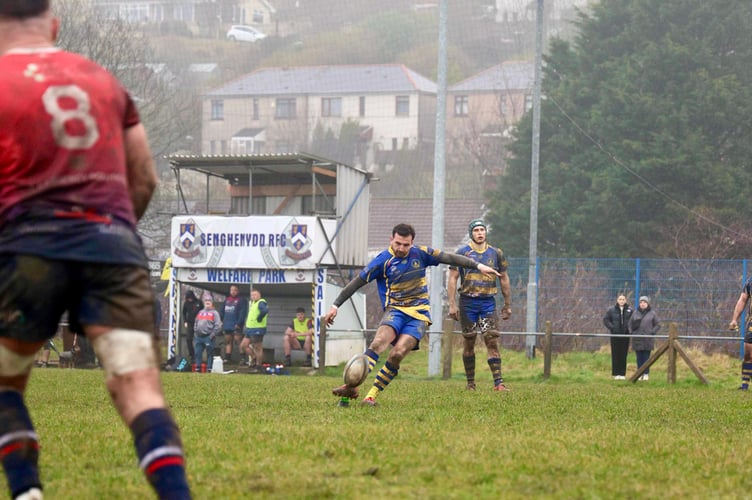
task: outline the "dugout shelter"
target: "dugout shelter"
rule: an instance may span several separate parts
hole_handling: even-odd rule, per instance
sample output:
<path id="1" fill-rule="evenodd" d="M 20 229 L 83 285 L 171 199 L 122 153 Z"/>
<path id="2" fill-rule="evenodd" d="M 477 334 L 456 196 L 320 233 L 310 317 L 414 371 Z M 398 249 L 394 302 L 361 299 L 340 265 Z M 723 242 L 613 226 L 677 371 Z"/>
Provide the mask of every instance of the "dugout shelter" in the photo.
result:
<path id="1" fill-rule="evenodd" d="M 368 219 L 370 172 L 303 152 L 299 153 L 232 155 L 172 155 L 167 158 L 175 175 L 180 211 L 171 221 L 168 357 L 184 355 L 180 340 L 181 310 L 183 290 L 190 286 L 226 296 L 234 283 L 240 287 L 242 295 L 249 297 L 251 288 L 258 288 L 270 306 L 267 334 L 264 340 L 265 362 L 282 361 L 282 338 L 298 307 L 303 307 L 314 320 L 314 366 L 318 366 L 324 348 L 327 366 L 338 365 L 365 348 L 366 311 L 364 294 L 358 293 L 339 310 L 336 330 L 329 331 L 324 345 L 320 344 L 321 319 L 343 286 L 367 263 Z M 189 207 L 183 184 L 189 176 L 206 181 L 204 210 Z M 209 186 L 218 182 L 225 186 L 220 195 Z M 226 196 L 223 203 L 216 204 L 217 196 Z M 218 213 L 216 206 L 226 207 Z"/>

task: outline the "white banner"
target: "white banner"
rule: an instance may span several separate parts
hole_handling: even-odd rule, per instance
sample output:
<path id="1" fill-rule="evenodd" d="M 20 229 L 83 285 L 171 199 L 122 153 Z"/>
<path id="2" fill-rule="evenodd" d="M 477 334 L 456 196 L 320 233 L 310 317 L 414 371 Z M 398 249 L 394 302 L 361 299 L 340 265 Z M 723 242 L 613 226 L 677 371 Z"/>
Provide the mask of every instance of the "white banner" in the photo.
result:
<path id="1" fill-rule="evenodd" d="M 332 238 L 336 229 L 336 221 L 331 219 L 320 219 L 326 231 L 326 237 L 316 216 L 257 216 L 235 217 L 199 216 L 177 216 L 172 218 L 171 237 L 172 266 L 176 268 L 262 269 L 314 269 L 319 264 L 334 264 L 334 244 L 330 250 L 327 244 L 327 237 Z"/>
<path id="2" fill-rule="evenodd" d="M 225 269 L 215 268 L 207 269 L 181 268 L 177 270 L 177 280 L 184 283 L 216 283 L 239 284 L 272 284 L 295 283 L 312 283 L 314 274 L 313 270 L 256 269 L 252 270 L 246 269 Z"/>

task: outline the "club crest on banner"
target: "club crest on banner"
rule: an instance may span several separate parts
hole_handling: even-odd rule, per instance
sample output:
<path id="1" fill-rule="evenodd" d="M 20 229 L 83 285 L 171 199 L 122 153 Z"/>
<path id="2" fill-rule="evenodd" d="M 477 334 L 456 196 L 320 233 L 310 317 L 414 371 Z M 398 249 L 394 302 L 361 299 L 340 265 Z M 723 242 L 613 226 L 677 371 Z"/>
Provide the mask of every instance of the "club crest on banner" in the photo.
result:
<path id="1" fill-rule="evenodd" d="M 201 230 L 194 220 L 190 219 L 184 223 L 179 223 L 179 229 L 177 238 L 173 242 L 173 247 L 174 253 L 183 259 L 190 262 L 203 262 L 206 258 L 206 253 L 200 244 Z"/>
<path id="2" fill-rule="evenodd" d="M 280 249 L 279 256 L 280 265 L 292 265 L 301 260 L 310 258 L 312 242 L 308 234 L 308 225 L 299 223 L 293 218 L 290 223 L 285 229 L 285 233 L 289 236 L 288 241 L 288 245 L 284 250 Z"/>

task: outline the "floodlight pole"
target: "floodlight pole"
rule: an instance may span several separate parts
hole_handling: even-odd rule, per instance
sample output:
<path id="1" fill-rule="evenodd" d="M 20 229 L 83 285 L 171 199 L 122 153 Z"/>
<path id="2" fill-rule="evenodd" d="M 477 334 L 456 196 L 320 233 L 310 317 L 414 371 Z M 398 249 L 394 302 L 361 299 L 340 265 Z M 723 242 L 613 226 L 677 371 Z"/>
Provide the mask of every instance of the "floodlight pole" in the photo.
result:
<path id="1" fill-rule="evenodd" d="M 539 166 L 540 132 L 540 112 L 542 68 L 543 21 L 544 9 L 544 0 L 537 0 L 534 79 L 533 100 L 532 145 L 531 170 L 530 230 L 529 241 L 529 257 L 528 266 L 529 270 L 527 292 L 526 343 L 526 355 L 529 360 L 535 357 L 537 322 L 537 236 L 538 214 Z"/>
<path id="2" fill-rule="evenodd" d="M 436 114 L 435 148 L 433 202 L 432 237 L 432 246 L 436 249 L 443 249 L 444 243 L 445 174 L 445 129 L 447 78 L 447 24 L 448 0 L 439 0 L 439 25 Z M 441 357 L 442 320 L 444 311 L 443 302 L 443 279 L 444 271 L 439 267 L 431 267 L 429 290 L 429 299 L 431 307 L 433 324 L 429 328 L 429 343 L 428 376 L 435 376 L 440 375 Z"/>

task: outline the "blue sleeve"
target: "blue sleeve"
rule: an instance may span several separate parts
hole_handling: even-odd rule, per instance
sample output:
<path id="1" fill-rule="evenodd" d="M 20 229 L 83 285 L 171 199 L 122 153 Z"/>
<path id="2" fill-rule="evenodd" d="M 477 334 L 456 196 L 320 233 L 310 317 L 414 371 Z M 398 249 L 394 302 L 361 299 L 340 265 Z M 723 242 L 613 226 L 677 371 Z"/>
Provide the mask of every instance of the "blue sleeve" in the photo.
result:
<path id="1" fill-rule="evenodd" d="M 268 313 L 268 305 L 266 301 L 263 301 L 259 303 L 259 309 L 258 320 L 262 320 Z"/>

